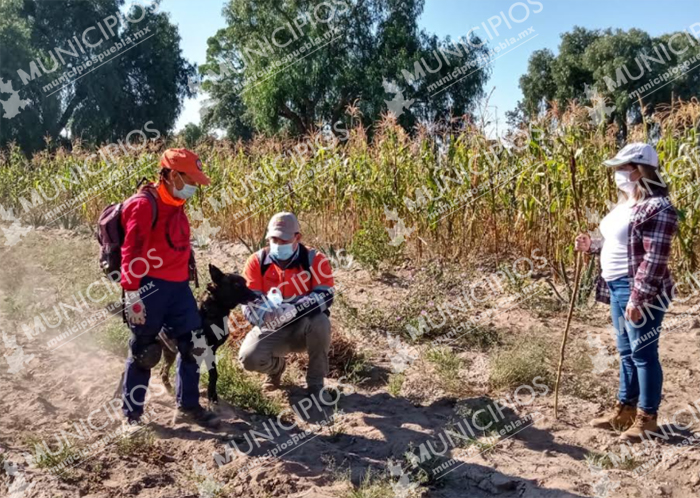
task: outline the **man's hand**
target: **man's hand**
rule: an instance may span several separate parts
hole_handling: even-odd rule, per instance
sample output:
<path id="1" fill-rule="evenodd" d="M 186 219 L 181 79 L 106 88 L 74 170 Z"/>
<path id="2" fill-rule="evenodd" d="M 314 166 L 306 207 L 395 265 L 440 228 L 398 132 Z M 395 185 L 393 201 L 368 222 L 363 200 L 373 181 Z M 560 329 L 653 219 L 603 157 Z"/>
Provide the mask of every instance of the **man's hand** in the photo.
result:
<path id="1" fill-rule="evenodd" d="M 146 312 L 145 307 L 140 297 L 139 290 L 135 291 L 126 291 L 125 296 L 125 301 L 124 303 L 126 320 L 130 323 L 136 325 L 143 325 L 146 321 Z"/>
<path id="2" fill-rule="evenodd" d="M 576 237 L 575 242 L 575 250 L 579 252 L 589 252 L 591 245 L 591 237 L 587 234 L 581 234 Z"/>
<path id="3" fill-rule="evenodd" d="M 625 312 L 625 319 L 629 321 L 634 323 L 638 322 L 642 319 L 643 315 L 640 307 L 636 306 L 630 302 L 628 302 Z"/>
<path id="4" fill-rule="evenodd" d="M 269 327 L 278 328 L 292 320 L 297 314 L 296 306 L 286 303 L 282 303 L 282 304 L 266 313 L 264 319 L 264 324 Z"/>
<path id="5" fill-rule="evenodd" d="M 278 307 L 282 310 L 281 317 L 281 324 L 285 324 L 291 321 L 297 316 L 298 312 L 295 306 L 291 304 L 287 303 L 283 303 Z"/>

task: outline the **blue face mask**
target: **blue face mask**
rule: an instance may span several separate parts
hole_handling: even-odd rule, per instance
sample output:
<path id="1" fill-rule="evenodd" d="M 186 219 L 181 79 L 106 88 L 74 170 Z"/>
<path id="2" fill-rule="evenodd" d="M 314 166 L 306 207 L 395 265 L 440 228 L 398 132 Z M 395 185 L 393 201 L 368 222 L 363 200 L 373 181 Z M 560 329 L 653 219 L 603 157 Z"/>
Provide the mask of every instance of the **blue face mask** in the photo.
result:
<path id="1" fill-rule="evenodd" d="M 197 189 L 197 185 L 189 185 L 183 181 L 183 185 L 182 189 L 178 189 L 173 183 L 173 195 L 181 199 L 188 199 L 192 197 L 196 193 Z"/>
<path id="2" fill-rule="evenodd" d="M 270 254 L 273 258 L 281 261 L 285 261 L 291 258 L 294 254 L 294 243 L 284 244 L 277 244 L 273 242 L 270 242 Z"/>

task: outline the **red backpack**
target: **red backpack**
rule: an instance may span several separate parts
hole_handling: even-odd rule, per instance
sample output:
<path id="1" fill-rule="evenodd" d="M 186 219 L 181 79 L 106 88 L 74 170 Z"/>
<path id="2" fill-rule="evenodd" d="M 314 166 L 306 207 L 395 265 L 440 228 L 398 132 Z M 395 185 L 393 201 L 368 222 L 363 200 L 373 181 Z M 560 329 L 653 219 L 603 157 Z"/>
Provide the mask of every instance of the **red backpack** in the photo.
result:
<path id="1" fill-rule="evenodd" d="M 138 192 L 121 203 L 112 204 L 103 209 L 99 217 L 96 235 L 100 247 L 99 254 L 99 266 L 108 278 L 114 282 L 119 282 L 121 278 L 121 249 L 124 242 L 125 236 L 121 221 L 121 216 L 124 206 L 132 200 L 140 198 L 147 198 L 151 204 L 152 210 L 152 229 L 157 224 L 158 208 L 156 198 L 152 187 L 146 186 L 138 189 Z"/>

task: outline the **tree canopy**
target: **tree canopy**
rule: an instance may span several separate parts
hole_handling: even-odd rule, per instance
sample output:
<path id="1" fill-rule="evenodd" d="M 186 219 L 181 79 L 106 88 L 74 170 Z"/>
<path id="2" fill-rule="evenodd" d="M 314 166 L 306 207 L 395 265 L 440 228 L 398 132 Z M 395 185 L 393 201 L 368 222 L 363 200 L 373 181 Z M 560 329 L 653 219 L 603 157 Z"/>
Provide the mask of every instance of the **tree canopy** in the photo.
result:
<path id="1" fill-rule="evenodd" d="M 120 12 L 125 0 L 95 0 L 88 2 L 61 2 L 33 0 L 6 0 L 0 6 L 0 100 L 21 99 L 23 106 L 4 105 L 6 113 L 0 117 L 0 146 L 14 140 L 28 153 L 44 146 L 45 136 L 57 141 L 65 129 L 74 138 L 96 143 L 120 140 L 134 130 L 142 130 L 146 124 L 164 134 L 171 130 L 180 111 L 183 98 L 192 95 L 186 83 L 197 71 L 181 55 L 179 33 L 165 13 L 159 12 L 157 1 L 147 8 L 136 5 L 127 13 Z"/>
<path id="2" fill-rule="evenodd" d="M 512 118 L 526 119 L 530 118 L 555 104 L 562 107 L 575 98 L 582 103 L 591 103 L 591 92 L 605 98 L 613 109 L 607 119 L 617 121 L 624 131 L 628 122 L 636 123 L 642 118 L 642 103 L 646 113 L 651 114 L 657 110 L 659 104 L 670 103 L 673 98 L 691 99 L 700 92 L 700 77 L 697 71 L 688 71 L 700 61 L 700 41 L 689 32 L 676 32 L 654 37 L 639 29 L 625 31 L 617 29 L 591 30 L 576 26 L 572 31 L 562 34 L 558 55 L 547 49 L 536 51 L 530 56 L 527 73 L 520 78 L 520 86 L 524 96 Z"/>
<path id="3" fill-rule="evenodd" d="M 423 8 L 423 0 L 332 0 L 229 0 L 223 11 L 228 26 L 208 40 L 207 63 L 200 67 L 204 89 L 208 91 L 212 99 L 204 114 L 204 127 L 219 127 L 227 130 L 229 136 L 249 136 L 252 132 L 303 134 L 321 125 L 341 127 L 348 105 L 356 105 L 363 122 L 368 125 L 388 109 L 386 101 L 399 97 L 399 122 L 408 128 L 421 119 L 444 119 L 469 113 L 482 94 L 490 70 L 477 63 L 488 51 L 477 37 L 472 37 L 469 49 L 448 59 L 439 49 L 456 51 L 449 39 L 441 40 L 419 29 L 418 20 Z M 456 67 L 473 62 L 473 70 L 438 94 L 433 85 Z M 406 72 L 415 73 L 416 63 L 423 69 L 423 77 L 411 81 L 405 77 Z M 424 68 L 437 68 L 442 68 L 431 73 Z"/>

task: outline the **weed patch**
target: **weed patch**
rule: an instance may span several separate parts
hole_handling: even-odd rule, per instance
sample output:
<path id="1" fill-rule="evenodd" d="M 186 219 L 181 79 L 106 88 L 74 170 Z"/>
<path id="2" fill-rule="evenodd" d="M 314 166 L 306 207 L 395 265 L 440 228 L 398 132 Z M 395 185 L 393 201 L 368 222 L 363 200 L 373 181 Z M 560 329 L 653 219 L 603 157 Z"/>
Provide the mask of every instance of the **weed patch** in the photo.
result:
<path id="1" fill-rule="evenodd" d="M 542 337 L 531 336 L 527 337 L 520 337 L 496 353 L 492 358 L 490 363 L 489 382 L 492 389 L 496 390 L 516 388 L 521 385 L 532 383 L 534 378 L 540 376 L 545 384 L 552 385 L 554 378 L 554 370 L 551 364 L 551 358 L 556 357 L 554 345 Z"/>
<path id="2" fill-rule="evenodd" d="M 152 454 L 156 447 L 156 440 L 154 432 L 146 427 L 130 435 L 125 435 L 117 440 L 115 445 L 117 453 L 121 456 L 147 456 Z"/>
<path id="3" fill-rule="evenodd" d="M 426 360 L 433 364 L 439 377 L 442 386 L 448 393 L 457 394 L 463 389 L 463 383 L 459 377 L 459 371 L 463 366 L 463 362 L 454 352 L 451 348 L 443 346 L 429 349 L 426 354 Z"/>
<path id="4" fill-rule="evenodd" d="M 276 416 L 282 411 L 282 407 L 278 400 L 267 397 L 262 390 L 262 382 L 248 374 L 240 367 L 232 349 L 228 347 L 223 347 L 218 351 L 217 360 L 218 379 L 217 390 L 220 398 L 238 407 L 249 410 L 262 415 Z M 206 386 L 208 382 L 208 373 L 205 372 L 201 377 L 201 383 Z"/>
<path id="5" fill-rule="evenodd" d="M 405 374 L 401 373 L 392 373 L 389 377 L 387 386 L 387 390 L 391 396 L 395 397 L 399 397 L 405 380 Z"/>
<path id="6" fill-rule="evenodd" d="M 71 479 L 72 475 L 70 469 L 75 462 L 80 458 L 79 448 L 74 445 L 62 444 L 57 448 L 50 447 L 41 438 L 34 436 L 27 438 L 26 443 L 33 448 L 32 455 L 33 464 L 39 468 L 48 470 L 63 480 Z"/>

